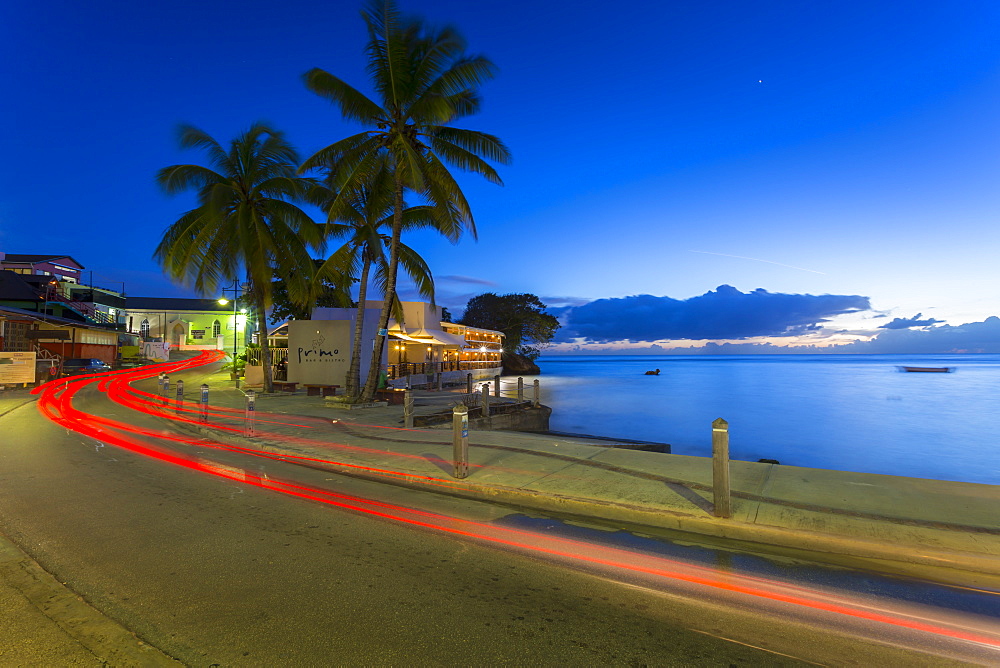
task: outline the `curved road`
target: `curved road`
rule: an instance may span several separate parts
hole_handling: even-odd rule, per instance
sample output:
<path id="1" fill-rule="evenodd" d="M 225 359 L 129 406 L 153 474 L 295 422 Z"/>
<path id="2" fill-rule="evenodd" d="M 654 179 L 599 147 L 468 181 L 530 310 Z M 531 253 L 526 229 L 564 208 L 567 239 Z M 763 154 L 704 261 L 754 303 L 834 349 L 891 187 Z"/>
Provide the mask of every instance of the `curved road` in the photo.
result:
<path id="1" fill-rule="evenodd" d="M 833 664 L 884 665 L 948 665 L 945 658 L 895 648 L 892 632 L 875 639 L 855 637 L 851 624 L 780 609 L 768 610 L 743 597 L 665 586 L 651 579 L 493 545 L 302 499 L 151 459 L 78 434 L 45 420 L 30 403 L 0 418 L 0 529 L 83 599 L 168 655 L 187 665 L 467 665 L 474 664 L 743 666 Z M 351 479 L 290 464 L 207 450 L 199 455 L 267 477 L 500 526 L 530 522 L 504 508 Z M 112 405 L 92 386 L 75 398 L 74 407 L 156 430 L 168 430 L 166 422 Z"/>

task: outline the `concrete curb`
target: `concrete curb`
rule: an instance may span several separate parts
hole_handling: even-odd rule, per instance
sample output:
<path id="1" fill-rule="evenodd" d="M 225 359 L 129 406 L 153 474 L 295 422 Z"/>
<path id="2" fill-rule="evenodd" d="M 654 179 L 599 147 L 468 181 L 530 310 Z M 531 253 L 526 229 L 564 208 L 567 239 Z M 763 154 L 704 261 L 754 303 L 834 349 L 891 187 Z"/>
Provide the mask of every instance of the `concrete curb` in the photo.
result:
<path id="1" fill-rule="evenodd" d="M 4 409 L 3 405 L 6 404 L 5 397 L 0 396 L 0 416 L 0 418 L 29 403 L 33 403 L 36 401 L 37 397 L 33 395 L 29 395 L 28 397 L 21 397 L 19 402 L 14 398 L 9 399 L 12 402 L 18 402 Z"/>
<path id="2" fill-rule="evenodd" d="M 17 591 L 42 615 L 64 633 L 66 647 L 78 648 L 93 655 L 94 659 L 104 665 L 123 666 L 177 666 L 181 664 L 158 649 L 144 642 L 118 622 L 106 616 L 60 582 L 5 536 L 0 533 L 0 581 Z"/>

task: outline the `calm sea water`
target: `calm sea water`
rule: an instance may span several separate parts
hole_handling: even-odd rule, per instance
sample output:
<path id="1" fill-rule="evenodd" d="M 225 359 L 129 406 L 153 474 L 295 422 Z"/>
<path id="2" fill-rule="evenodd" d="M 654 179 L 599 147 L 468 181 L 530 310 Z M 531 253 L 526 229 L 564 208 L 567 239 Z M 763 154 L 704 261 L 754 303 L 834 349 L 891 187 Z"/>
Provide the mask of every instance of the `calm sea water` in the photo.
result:
<path id="1" fill-rule="evenodd" d="M 720 416 L 729 422 L 731 457 L 739 460 L 776 459 L 787 465 L 994 484 L 1000 484 L 1000 436 L 997 429 L 1000 355 L 805 355 L 761 356 L 552 356 L 538 359 L 543 403 L 552 407 L 551 429 L 558 431 L 671 443 L 674 454 L 711 456 L 711 422 Z M 907 373 L 897 370 L 899 366 L 954 366 L 954 373 Z M 643 371 L 660 368 L 660 376 L 644 376 Z"/>

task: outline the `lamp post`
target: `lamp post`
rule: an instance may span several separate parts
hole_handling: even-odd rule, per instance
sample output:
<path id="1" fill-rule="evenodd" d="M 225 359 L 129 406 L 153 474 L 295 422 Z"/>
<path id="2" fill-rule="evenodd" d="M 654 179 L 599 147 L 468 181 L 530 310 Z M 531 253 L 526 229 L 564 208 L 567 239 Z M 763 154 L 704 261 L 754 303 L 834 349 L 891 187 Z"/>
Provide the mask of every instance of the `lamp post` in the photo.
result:
<path id="1" fill-rule="evenodd" d="M 234 372 L 236 368 L 235 363 L 238 352 L 237 348 L 238 344 L 238 314 L 237 309 L 238 305 L 239 279 L 234 279 L 234 288 L 222 288 L 223 293 L 227 292 L 231 290 L 234 294 L 232 302 L 233 304 L 233 313 L 234 317 L 233 324 L 233 331 L 234 345 L 233 354 Z M 216 301 L 221 305 L 225 306 L 230 301 L 223 297 Z M 237 388 L 239 383 L 237 375 Z"/>

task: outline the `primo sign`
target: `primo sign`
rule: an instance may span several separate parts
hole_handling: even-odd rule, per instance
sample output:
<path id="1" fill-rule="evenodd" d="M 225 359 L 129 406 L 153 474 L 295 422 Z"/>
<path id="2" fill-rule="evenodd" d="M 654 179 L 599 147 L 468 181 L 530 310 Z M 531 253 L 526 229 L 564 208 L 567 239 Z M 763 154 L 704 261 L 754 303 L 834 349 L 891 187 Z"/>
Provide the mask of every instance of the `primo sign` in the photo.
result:
<path id="1" fill-rule="evenodd" d="M 289 321 L 288 334 L 289 357 L 288 362 L 288 381 L 303 384 L 329 384 L 344 385 L 349 366 L 350 328 L 350 321 L 336 321 L 310 320 L 310 321 Z"/>

